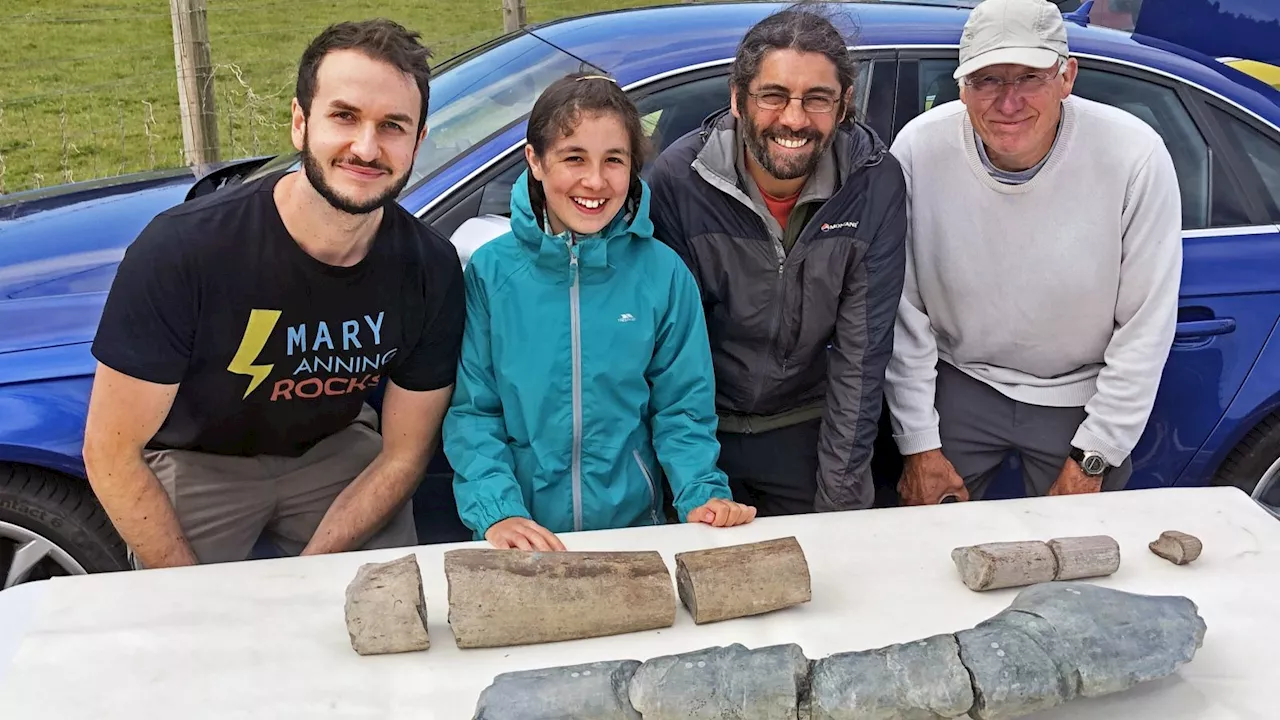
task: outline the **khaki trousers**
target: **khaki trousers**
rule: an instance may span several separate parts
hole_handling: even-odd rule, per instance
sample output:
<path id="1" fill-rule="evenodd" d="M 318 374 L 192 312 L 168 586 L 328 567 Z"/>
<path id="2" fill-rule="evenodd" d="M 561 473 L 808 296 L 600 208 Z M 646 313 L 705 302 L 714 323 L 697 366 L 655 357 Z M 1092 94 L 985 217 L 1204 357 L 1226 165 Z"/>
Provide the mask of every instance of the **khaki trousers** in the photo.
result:
<path id="1" fill-rule="evenodd" d="M 300 457 L 270 456 L 225 456 L 182 450 L 154 450 L 143 455 L 167 493 L 186 537 L 201 564 L 246 560 L 259 538 L 265 534 L 286 555 L 296 556 L 304 549 L 336 497 L 372 462 L 382 448 L 376 412 L 367 404 L 351 425 L 321 441 Z M 411 499 L 360 549 L 376 549 L 417 545 Z M 130 558 L 135 568 L 142 567 L 130 551 Z"/>

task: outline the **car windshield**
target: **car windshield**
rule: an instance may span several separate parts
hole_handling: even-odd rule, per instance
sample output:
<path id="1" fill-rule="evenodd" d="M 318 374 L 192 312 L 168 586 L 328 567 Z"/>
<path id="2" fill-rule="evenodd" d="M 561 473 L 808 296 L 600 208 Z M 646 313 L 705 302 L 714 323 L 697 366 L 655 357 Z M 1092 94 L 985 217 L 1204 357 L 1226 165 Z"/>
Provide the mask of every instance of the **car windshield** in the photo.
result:
<path id="1" fill-rule="evenodd" d="M 431 80 L 427 135 L 416 158 L 406 191 L 452 162 L 472 147 L 527 115 L 541 92 L 559 77 L 581 70 L 603 71 L 530 34 L 522 33 L 471 50 L 437 66 Z M 298 166 L 298 152 L 290 152 L 278 156 L 265 164 L 246 180 Z"/>

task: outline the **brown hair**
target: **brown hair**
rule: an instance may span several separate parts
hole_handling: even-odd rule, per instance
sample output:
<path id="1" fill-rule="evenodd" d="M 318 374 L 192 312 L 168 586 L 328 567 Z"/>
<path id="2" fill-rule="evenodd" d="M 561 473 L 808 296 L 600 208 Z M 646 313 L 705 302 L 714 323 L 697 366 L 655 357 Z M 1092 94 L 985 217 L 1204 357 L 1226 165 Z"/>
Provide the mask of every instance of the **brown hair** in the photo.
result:
<path id="1" fill-rule="evenodd" d="M 431 72 L 428 62 L 432 51 L 418 42 L 420 35 L 389 19 L 379 18 L 358 22 L 344 22 L 329 26 L 308 45 L 301 57 L 296 86 L 296 97 L 305 115 L 309 116 L 312 102 L 316 91 L 318 68 L 324 57 L 330 52 L 350 49 L 358 51 L 373 59 L 385 62 L 412 76 L 419 90 L 421 103 L 417 132 L 421 133 L 426 121 L 429 103 L 429 84 Z"/>
<path id="2" fill-rule="evenodd" d="M 551 145 L 561 137 L 570 135 L 585 115 L 613 113 L 627 129 L 631 159 L 631 173 L 626 208 L 627 212 L 634 212 L 639 203 L 642 192 L 640 172 L 648 153 L 648 142 L 641 126 L 639 112 L 627 94 L 610 78 L 598 73 L 579 72 L 568 75 L 554 82 L 545 89 L 533 106 L 528 122 L 527 141 L 537 157 L 542 158 Z M 542 228 L 546 199 L 542 185 L 530 172 L 527 177 L 531 208 L 536 221 Z"/>

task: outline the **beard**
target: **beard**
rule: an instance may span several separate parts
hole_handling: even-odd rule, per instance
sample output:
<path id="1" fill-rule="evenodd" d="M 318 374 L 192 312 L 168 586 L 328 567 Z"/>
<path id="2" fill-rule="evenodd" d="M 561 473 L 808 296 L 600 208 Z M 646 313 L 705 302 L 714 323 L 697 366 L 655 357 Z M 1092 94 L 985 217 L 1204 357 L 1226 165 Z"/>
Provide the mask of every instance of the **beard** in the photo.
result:
<path id="1" fill-rule="evenodd" d="M 829 148 L 835 137 L 835 130 L 825 136 L 814 128 L 808 128 L 797 132 L 789 130 L 779 124 L 775 124 L 763 129 L 758 128 L 753 114 L 748 114 L 742 124 L 745 143 L 752 156 L 769 175 L 780 180 L 793 180 L 808 176 L 816 169 L 823 153 Z M 772 139 L 791 140 L 808 140 L 807 154 L 788 153 L 787 157 L 775 157 L 772 151 Z"/>
<path id="2" fill-rule="evenodd" d="M 329 183 L 320 162 L 310 150 L 309 142 L 304 134 L 304 144 L 301 154 L 302 164 L 307 178 L 316 191 L 334 208 L 347 214 L 356 215 L 367 214 L 376 210 L 397 197 L 407 184 L 410 175 L 410 171 L 395 179 L 387 189 L 370 199 L 359 201 L 342 195 Z M 366 162 L 350 156 L 342 161 L 348 164 L 390 172 L 389 168 L 377 162 Z"/>

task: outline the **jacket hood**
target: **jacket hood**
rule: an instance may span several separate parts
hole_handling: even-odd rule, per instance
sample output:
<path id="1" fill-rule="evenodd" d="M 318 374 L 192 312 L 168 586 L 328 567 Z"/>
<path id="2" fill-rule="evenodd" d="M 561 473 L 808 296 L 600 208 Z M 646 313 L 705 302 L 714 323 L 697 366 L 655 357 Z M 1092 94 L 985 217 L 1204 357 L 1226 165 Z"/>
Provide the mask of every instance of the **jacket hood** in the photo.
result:
<path id="1" fill-rule="evenodd" d="M 641 180 L 641 199 L 633 212 L 624 206 L 605 228 L 592 235 L 576 236 L 575 241 L 579 246 L 578 261 L 581 268 L 608 268 L 610 250 L 633 240 L 652 239 L 654 227 L 650 217 L 650 188 Z M 571 231 L 555 235 L 543 230 L 535 219 L 528 190 L 531 179 L 530 171 L 526 169 L 517 180 L 512 189 L 511 206 L 511 230 L 521 245 L 536 255 L 536 263 L 550 267 L 566 268 L 569 261 L 568 243 Z"/>
<path id="2" fill-rule="evenodd" d="M 835 153 L 839 175 L 842 182 L 860 169 L 878 164 L 888 152 L 888 147 L 871 127 L 859 121 L 849 121 L 838 126 L 830 150 Z M 737 120 L 728 107 L 706 118 L 701 125 L 700 136 L 705 146 L 697 155 L 707 166 L 726 177 L 735 177 L 734 167 L 737 138 Z"/>

